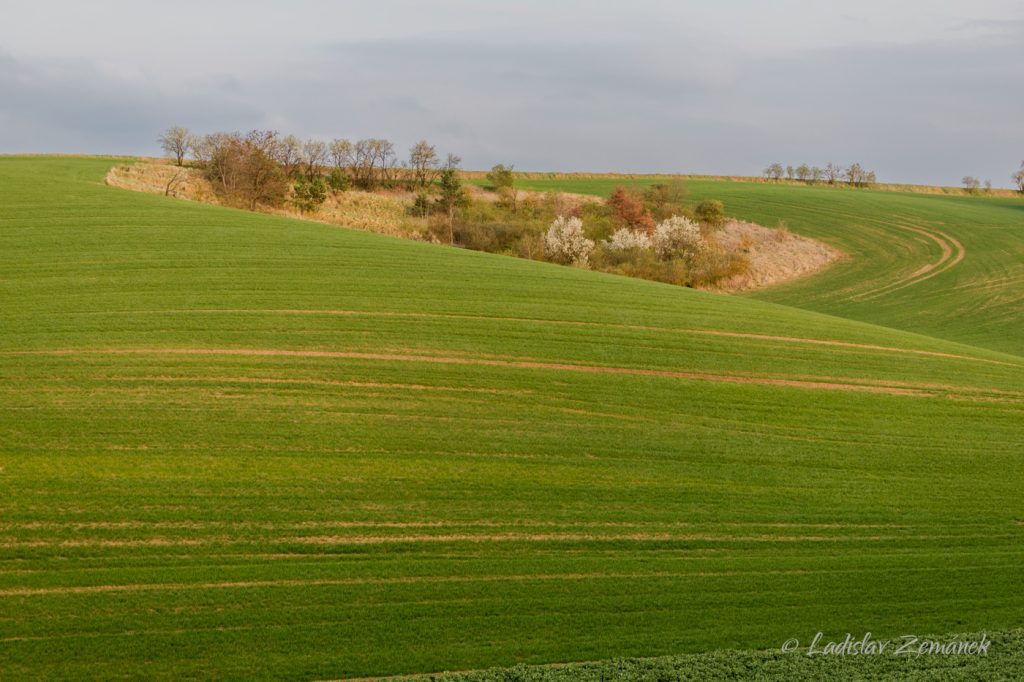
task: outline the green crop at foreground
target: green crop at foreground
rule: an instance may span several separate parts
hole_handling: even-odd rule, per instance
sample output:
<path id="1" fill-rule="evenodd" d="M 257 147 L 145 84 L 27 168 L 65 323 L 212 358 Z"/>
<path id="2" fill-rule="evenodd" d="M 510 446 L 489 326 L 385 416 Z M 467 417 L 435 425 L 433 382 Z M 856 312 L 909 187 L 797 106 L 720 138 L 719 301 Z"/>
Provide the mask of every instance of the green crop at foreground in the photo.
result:
<path id="1" fill-rule="evenodd" d="M 100 184 L 110 160 L 3 158 L 0 169 L 0 678 L 335 678 L 771 647 L 809 632 L 957 632 L 1019 628 L 1024 614 L 1024 466 L 1024 361 L 1019 356 L 769 303 L 116 190 Z"/>
<path id="2" fill-rule="evenodd" d="M 705 653 L 641 659 L 626 659 L 551 666 L 529 666 L 403 678 L 415 682 L 603 682 L 609 680 L 628 682 L 716 682 L 720 680 L 754 679 L 767 681 L 810 682 L 833 679 L 884 680 L 963 682 L 1017 680 L 1024 665 L 1024 632 L 1015 630 L 1006 632 L 951 635 L 935 638 L 918 637 L 893 639 L 887 642 L 882 654 L 849 654 L 841 656 L 774 651 L 717 651 Z M 989 643 L 983 654 L 943 654 L 935 645 L 954 645 L 958 643 Z M 861 637 L 856 642 L 879 642 Z M 844 643 L 844 635 L 833 641 Z"/>

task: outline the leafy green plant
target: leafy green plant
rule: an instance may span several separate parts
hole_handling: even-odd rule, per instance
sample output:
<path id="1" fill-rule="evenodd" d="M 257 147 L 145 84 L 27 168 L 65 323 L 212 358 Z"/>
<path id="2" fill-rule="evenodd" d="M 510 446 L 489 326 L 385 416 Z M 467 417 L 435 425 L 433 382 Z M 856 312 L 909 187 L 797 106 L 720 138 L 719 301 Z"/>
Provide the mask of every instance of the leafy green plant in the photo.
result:
<path id="1" fill-rule="evenodd" d="M 723 203 L 719 200 L 713 199 L 706 199 L 697 204 L 694 210 L 695 217 L 701 222 L 712 227 L 717 227 L 723 224 L 725 220 L 725 211 Z"/>
<path id="2" fill-rule="evenodd" d="M 322 177 L 316 176 L 311 180 L 301 175 L 293 186 L 291 202 L 303 213 L 314 211 L 320 207 L 326 199 L 327 193 L 327 186 Z"/>
<path id="3" fill-rule="evenodd" d="M 352 185 L 351 179 L 349 175 L 339 168 L 333 168 L 327 178 L 327 185 L 332 191 L 339 192 L 348 191 Z"/>

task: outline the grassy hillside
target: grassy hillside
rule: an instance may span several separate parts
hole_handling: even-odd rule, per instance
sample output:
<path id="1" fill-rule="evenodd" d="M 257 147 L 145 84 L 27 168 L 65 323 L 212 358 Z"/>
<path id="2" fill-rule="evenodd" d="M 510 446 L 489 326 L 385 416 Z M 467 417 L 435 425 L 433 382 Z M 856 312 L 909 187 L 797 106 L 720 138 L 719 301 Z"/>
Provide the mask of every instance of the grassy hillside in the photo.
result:
<path id="1" fill-rule="evenodd" d="M 1016 356 L 751 299 L 720 296 L 658 284 L 117 190 L 100 185 L 109 160 L 1 158 L 0 165 L 0 672 L 3 677 L 325 678 L 778 646 L 787 638 L 851 631 L 884 635 L 1020 628 L 1024 611 L 1024 465 L 1024 360 Z"/>
<path id="2" fill-rule="evenodd" d="M 1021 198 L 949 196 L 706 180 L 687 181 L 692 199 L 717 198 L 725 202 L 728 213 L 772 227 L 783 219 L 794 232 L 822 240 L 850 254 L 850 259 L 811 279 L 753 294 L 758 298 L 1024 355 L 1024 258 L 1024 202 Z M 617 184 L 647 185 L 659 179 L 571 178 L 529 179 L 519 183 L 527 189 L 551 189 L 608 196 Z"/>

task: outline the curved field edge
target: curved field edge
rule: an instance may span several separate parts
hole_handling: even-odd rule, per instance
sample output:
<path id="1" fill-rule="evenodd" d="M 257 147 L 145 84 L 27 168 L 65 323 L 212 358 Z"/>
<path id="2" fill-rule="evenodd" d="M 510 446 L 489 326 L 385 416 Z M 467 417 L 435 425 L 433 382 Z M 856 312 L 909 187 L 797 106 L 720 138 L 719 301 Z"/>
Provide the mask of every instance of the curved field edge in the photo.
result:
<path id="1" fill-rule="evenodd" d="M 1024 200 L 1020 197 L 986 197 L 952 196 L 697 179 L 688 181 L 691 199 L 716 198 L 725 201 L 728 214 L 771 227 L 783 221 L 792 231 L 825 242 L 851 257 L 811 277 L 748 294 L 752 297 L 1017 354 L 1024 354 L 1024 328 L 1018 322 L 1024 315 L 1024 261 L 1019 256 L 1024 250 Z M 523 188 L 608 195 L 618 183 L 643 187 L 661 180 L 657 178 L 579 178 L 568 176 L 555 179 L 529 179 L 521 181 Z"/>
<path id="2" fill-rule="evenodd" d="M 920 638 L 944 643 L 955 642 L 981 642 L 983 636 L 992 642 L 985 655 L 930 654 L 914 655 L 915 647 L 905 654 L 891 655 L 895 649 L 910 642 L 894 637 L 886 655 L 828 655 L 806 656 L 806 650 L 800 653 L 783 653 L 779 650 L 767 651 L 727 650 L 696 654 L 650 658 L 631 658 L 542 666 L 522 666 L 475 671 L 429 674 L 376 679 L 415 682 L 658 682 L 668 680 L 701 682 L 754 679 L 816 682 L 823 679 L 900 680 L 918 681 L 935 680 L 972 682 L 976 680 L 1015 680 L 1024 666 L 1024 629 L 997 632 L 969 633 Z M 844 634 L 824 639 L 843 642 Z M 876 642 L 886 639 L 873 635 L 872 640 Z"/>
<path id="3" fill-rule="evenodd" d="M 0 165 L 6 192 L 0 204 L 3 309 L 0 330 L 0 660 L 6 668 L 48 677 L 187 676 L 324 678 L 771 646 L 808 629 L 936 632 L 1020 626 L 1024 525 L 1020 458 L 1022 369 L 1013 356 L 744 298 L 730 297 L 115 190 L 95 184 L 107 166 L 89 159 Z"/>

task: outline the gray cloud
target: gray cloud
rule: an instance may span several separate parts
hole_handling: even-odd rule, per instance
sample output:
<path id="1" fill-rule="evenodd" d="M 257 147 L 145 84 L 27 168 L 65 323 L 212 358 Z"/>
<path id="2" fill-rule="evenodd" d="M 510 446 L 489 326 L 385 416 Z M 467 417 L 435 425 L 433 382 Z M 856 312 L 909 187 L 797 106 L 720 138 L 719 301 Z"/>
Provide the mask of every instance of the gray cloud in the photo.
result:
<path id="1" fill-rule="evenodd" d="M 122 57 L 97 48 L 60 45 L 58 29 L 50 55 L 0 30 L 0 96 L 0 151 L 77 151 L 155 153 L 155 135 L 172 123 L 203 130 L 269 127 L 306 136 L 387 136 L 404 148 L 423 137 L 463 156 L 468 167 L 486 167 L 500 161 L 525 169 L 737 173 L 756 173 L 770 161 L 818 163 L 860 161 L 888 180 L 955 183 L 967 172 L 1005 185 L 1024 152 L 1019 124 L 1024 98 L 1024 19 L 1001 0 L 991 0 L 964 17 L 953 3 L 929 2 L 927 21 L 911 22 L 913 8 L 870 1 L 847 13 L 781 0 L 771 10 L 747 0 L 719 4 L 646 3 L 626 11 L 622 5 L 546 6 L 525 0 L 512 12 L 477 20 L 470 2 L 442 2 L 429 14 L 414 3 L 383 3 L 380 8 L 342 11 L 335 5 L 304 1 L 295 6 L 325 14 L 305 35 L 283 22 L 284 5 L 262 2 L 259 24 L 251 15 L 242 29 L 211 42 L 215 27 L 203 28 L 202 39 L 168 54 L 165 40 Z M 344 15 L 343 29 L 331 29 L 332 13 Z M 135 4 L 131 21 L 142 21 L 147 11 Z M 405 8 L 387 23 L 389 6 Z"/>
<path id="2" fill-rule="evenodd" d="M 220 92 L 172 94 L 146 83 L 132 82 L 102 72 L 87 62 L 52 61 L 28 63 L 0 53 L 0 118 L 5 122 L 0 137 L 0 149 L 6 152 L 50 152 L 89 153 L 152 152 L 156 138 L 169 121 L 184 121 L 199 128 L 256 124 L 264 116 L 254 105 L 235 101 Z"/>

